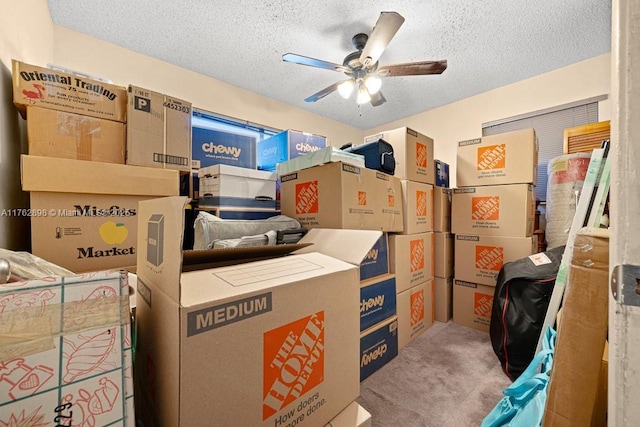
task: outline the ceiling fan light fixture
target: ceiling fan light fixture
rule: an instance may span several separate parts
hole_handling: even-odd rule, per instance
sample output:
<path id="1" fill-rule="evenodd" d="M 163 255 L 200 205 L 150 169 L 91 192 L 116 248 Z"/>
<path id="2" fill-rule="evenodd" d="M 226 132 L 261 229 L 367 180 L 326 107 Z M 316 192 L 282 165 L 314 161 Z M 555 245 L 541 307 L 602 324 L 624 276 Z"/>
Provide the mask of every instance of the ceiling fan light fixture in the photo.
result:
<path id="1" fill-rule="evenodd" d="M 357 96 L 357 104 L 363 104 L 367 103 L 371 101 L 371 97 L 367 89 L 364 85 L 360 85 Z"/>
<path id="2" fill-rule="evenodd" d="M 382 82 L 381 78 L 375 75 L 369 75 L 371 76 L 367 76 L 364 80 L 364 84 L 366 87 L 370 95 L 374 95 L 375 94 L 380 90 Z"/>
<path id="3" fill-rule="evenodd" d="M 353 80 L 349 80 L 342 82 L 337 88 L 339 93 L 344 99 L 348 99 L 353 91 L 355 84 Z"/>

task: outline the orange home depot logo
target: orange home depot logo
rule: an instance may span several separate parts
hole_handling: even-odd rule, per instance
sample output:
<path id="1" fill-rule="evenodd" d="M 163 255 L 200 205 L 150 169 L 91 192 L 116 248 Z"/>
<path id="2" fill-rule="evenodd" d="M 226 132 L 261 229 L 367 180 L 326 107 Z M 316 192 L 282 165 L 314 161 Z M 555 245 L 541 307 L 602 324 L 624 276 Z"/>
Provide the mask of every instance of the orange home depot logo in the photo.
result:
<path id="1" fill-rule="evenodd" d="M 263 366 L 263 421 L 324 381 L 324 310 L 264 333 Z"/>
<path id="2" fill-rule="evenodd" d="M 427 194 L 426 192 L 417 190 L 416 193 L 416 215 L 419 216 L 427 216 Z"/>
<path id="3" fill-rule="evenodd" d="M 395 207 L 395 195 L 391 194 L 388 194 L 388 207 Z"/>
<path id="4" fill-rule="evenodd" d="M 489 196 L 487 197 L 472 197 L 472 220 L 499 220 L 499 196 Z"/>
<path id="5" fill-rule="evenodd" d="M 416 166 L 426 168 L 427 166 L 427 149 L 426 145 L 416 142 Z"/>
<path id="6" fill-rule="evenodd" d="M 424 319 L 425 315 L 425 298 L 423 289 L 411 294 L 410 297 L 411 313 L 410 326 L 413 326 Z"/>
<path id="7" fill-rule="evenodd" d="M 503 265 L 504 259 L 504 251 L 503 247 L 481 246 L 476 246 L 475 268 L 479 269 L 495 271 L 499 271 Z"/>
<path id="8" fill-rule="evenodd" d="M 425 247 L 423 239 L 418 239 L 410 241 L 410 271 L 414 272 L 425 268 Z"/>
<path id="9" fill-rule="evenodd" d="M 319 209 L 318 196 L 318 180 L 297 184 L 296 185 L 296 205 L 295 210 L 296 214 L 304 214 L 317 213 Z"/>
<path id="10" fill-rule="evenodd" d="M 361 206 L 366 206 L 367 202 L 367 196 L 366 192 L 362 191 L 358 191 L 358 205 Z"/>
<path id="11" fill-rule="evenodd" d="M 505 168 L 506 164 L 506 144 L 500 144 L 491 146 L 478 148 L 477 153 L 477 170 L 485 170 Z"/>
<path id="12" fill-rule="evenodd" d="M 475 292 L 474 295 L 474 315 L 485 318 L 489 319 L 491 316 L 492 307 L 493 303 L 493 296 L 479 293 Z"/>

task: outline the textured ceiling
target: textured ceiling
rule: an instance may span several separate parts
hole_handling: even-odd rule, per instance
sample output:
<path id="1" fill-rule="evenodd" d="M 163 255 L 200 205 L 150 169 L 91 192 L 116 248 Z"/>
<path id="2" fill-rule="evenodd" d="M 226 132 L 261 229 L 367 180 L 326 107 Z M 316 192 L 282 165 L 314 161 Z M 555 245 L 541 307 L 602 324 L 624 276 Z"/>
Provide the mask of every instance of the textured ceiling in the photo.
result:
<path id="1" fill-rule="evenodd" d="M 287 0 L 237 1 L 205 0 L 47 0 L 54 23 L 197 72 L 362 129 L 371 128 L 608 52 L 611 44 L 611 0 L 482 0 L 410 0 L 399 1 Z M 418 61 L 448 59 L 448 69 L 441 75 L 391 77 L 384 79 L 382 89 L 387 102 L 377 108 L 367 104 L 358 107 L 353 97 L 347 101 L 335 92 L 314 103 L 303 102 L 306 97 L 345 77 L 342 73 L 282 62 L 281 55 L 290 52 L 341 64 L 345 56 L 355 50 L 350 39 L 359 32 L 370 33 L 381 11 L 397 11 L 406 20 L 381 57 L 380 65 Z"/>

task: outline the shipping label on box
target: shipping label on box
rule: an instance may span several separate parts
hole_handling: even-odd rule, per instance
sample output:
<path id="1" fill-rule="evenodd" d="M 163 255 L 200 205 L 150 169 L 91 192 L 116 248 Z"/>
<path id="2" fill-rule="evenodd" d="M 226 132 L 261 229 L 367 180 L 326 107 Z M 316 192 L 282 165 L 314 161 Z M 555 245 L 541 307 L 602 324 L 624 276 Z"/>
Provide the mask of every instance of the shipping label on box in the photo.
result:
<path id="1" fill-rule="evenodd" d="M 434 191 L 432 185 L 406 180 L 401 180 L 404 218 L 404 230 L 402 234 L 414 234 L 433 230 L 433 205 Z"/>
<path id="2" fill-rule="evenodd" d="M 434 277 L 434 320 L 445 323 L 449 321 L 452 317 L 453 285 L 453 277 L 446 278 Z"/>
<path id="3" fill-rule="evenodd" d="M 122 122 L 126 122 L 127 100 L 126 88 L 107 83 L 62 72 L 36 66 L 13 60 L 12 64 L 13 76 L 13 101 L 21 115 L 25 118 L 27 106 L 35 106 Z"/>
<path id="4" fill-rule="evenodd" d="M 3 345 L 0 351 L 0 393 L 2 397 L 0 405 L 0 422 L 4 425 L 50 425 L 65 423 L 58 420 L 73 420 L 73 425 L 112 425 L 135 426 L 133 392 L 132 348 L 127 273 L 115 271 L 102 271 L 73 276 L 16 282 L 0 285 L 0 299 L 2 306 L 0 313 L 0 324 L 12 327 L 3 331 Z"/>
<path id="5" fill-rule="evenodd" d="M 535 184 L 537 176 L 538 156 L 538 144 L 534 129 L 527 129 L 488 136 L 481 138 L 459 142 L 457 152 L 457 185 L 460 187 L 486 185 L 511 184 L 523 183 L 528 184 Z"/>
<path id="6" fill-rule="evenodd" d="M 398 324 L 397 317 L 394 317 L 389 320 L 380 324 L 374 326 L 361 334 L 360 343 L 360 380 L 361 382 L 397 356 L 399 348 L 398 345 Z"/>
<path id="7" fill-rule="evenodd" d="M 434 232 L 434 276 L 436 277 L 447 278 L 453 276 L 454 272 L 454 243 L 453 234 L 449 233 Z"/>
<path id="8" fill-rule="evenodd" d="M 27 106 L 28 120 L 27 119 L 28 150 L 30 155 L 64 158 L 123 164 L 125 160 L 125 150 L 126 132 L 124 123 L 77 114 L 32 106 Z"/>
<path id="9" fill-rule="evenodd" d="M 382 132 L 378 134 L 369 136 L 365 138 L 365 143 L 382 139 L 393 146 L 394 154 L 396 165 L 394 175 L 396 178 L 431 184 L 435 184 L 434 159 L 434 140 L 408 127 L 403 127 L 396 129 Z"/>
<path id="10" fill-rule="evenodd" d="M 496 286 L 496 279 L 504 263 L 524 258 L 536 252 L 538 242 L 532 237 L 503 237 L 487 236 L 455 235 L 455 253 L 456 275 L 457 279 L 490 286 Z"/>
<path id="11" fill-rule="evenodd" d="M 276 170 L 276 164 L 314 152 L 326 147 L 326 138 L 322 136 L 312 134 L 293 130 L 286 130 L 271 137 L 265 139 L 257 143 L 257 168 L 263 170 L 268 170 L 272 171 Z"/>
<path id="12" fill-rule="evenodd" d="M 535 202 L 531 186 L 527 184 L 513 184 L 460 188 L 454 189 L 452 200 L 452 233 L 457 234 L 520 237 L 530 237 L 533 232 L 535 216 Z"/>
<path id="13" fill-rule="evenodd" d="M 451 211 L 452 191 L 449 189 L 438 187 L 434 187 L 433 198 L 433 229 L 437 232 L 451 232 Z"/>
<path id="14" fill-rule="evenodd" d="M 396 301 L 396 284 L 394 275 L 386 275 L 388 276 L 379 277 L 362 283 L 360 290 L 360 330 L 361 332 L 391 317 L 396 315 L 397 306 Z"/>
<path id="15" fill-rule="evenodd" d="M 488 332 L 490 324 L 494 296 L 495 286 L 488 286 L 456 279 L 454 280 L 453 293 L 453 319 L 454 323 L 473 328 L 481 331 Z"/>
<path id="16" fill-rule="evenodd" d="M 434 310 L 433 279 L 427 282 L 420 284 L 398 294 L 397 298 L 398 310 L 398 336 L 399 348 L 401 349 L 432 326 L 434 321 Z"/>
<path id="17" fill-rule="evenodd" d="M 390 272 L 396 275 L 396 285 L 398 294 L 416 285 L 427 281 L 434 277 L 434 232 L 420 233 L 412 235 L 401 235 L 397 234 L 389 236 Z"/>
<path id="18" fill-rule="evenodd" d="M 197 162 L 198 168 L 202 168 L 218 164 L 223 164 L 252 169 L 256 169 L 256 141 L 254 137 L 243 135 L 229 133 L 205 128 L 193 127 L 192 132 L 192 159 Z"/>

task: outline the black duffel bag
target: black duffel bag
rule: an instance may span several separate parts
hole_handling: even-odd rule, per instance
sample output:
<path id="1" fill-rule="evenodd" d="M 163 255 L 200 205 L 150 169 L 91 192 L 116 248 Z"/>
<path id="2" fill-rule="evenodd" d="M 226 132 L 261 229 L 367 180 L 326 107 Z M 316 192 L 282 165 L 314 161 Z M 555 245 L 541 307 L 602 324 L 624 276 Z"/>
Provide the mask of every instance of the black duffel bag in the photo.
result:
<path id="1" fill-rule="evenodd" d="M 490 327 L 490 337 L 494 351 L 501 363 L 503 371 L 512 380 L 518 378 L 531 362 L 534 356 L 564 251 L 564 245 L 540 254 L 505 263 L 500 270 L 495 288 Z"/>

